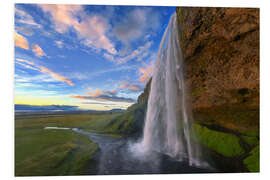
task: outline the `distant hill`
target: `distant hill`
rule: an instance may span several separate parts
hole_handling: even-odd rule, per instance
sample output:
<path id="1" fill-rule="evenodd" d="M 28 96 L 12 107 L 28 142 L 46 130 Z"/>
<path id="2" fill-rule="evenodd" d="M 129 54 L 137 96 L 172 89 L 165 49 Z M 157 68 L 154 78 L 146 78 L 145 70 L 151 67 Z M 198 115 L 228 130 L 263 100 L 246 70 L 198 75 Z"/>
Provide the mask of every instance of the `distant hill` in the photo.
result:
<path id="1" fill-rule="evenodd" d="M 14 107 L 16 112 L 25 112 L 42 111 L 61 111 L 70 112 L 68 111 L 77 112 L 85 112 L 102 113 L 116 113 L 125 112 L 125 110 L 123 109 L 115 109 L 102 111 L 98 110 L 80 110 L 78 106 L 60 105 L 31 105 L 19 104 L 15 104 Z"/>
<path id="2" fill-rule="evenodd" d="M 15 106 L 15 111 L 66 111 L 79 110 L 78 107 L 78 106 L 61 105 L 32 105 L 18 104 L 13 105 Z"/>
<path id="3" fill-rule="evenodd" d="M 109 110 L 109 112 L 116 113 L 125 112 L 127 110 L 121 109 L 111 109 L 113 110 Z"/>

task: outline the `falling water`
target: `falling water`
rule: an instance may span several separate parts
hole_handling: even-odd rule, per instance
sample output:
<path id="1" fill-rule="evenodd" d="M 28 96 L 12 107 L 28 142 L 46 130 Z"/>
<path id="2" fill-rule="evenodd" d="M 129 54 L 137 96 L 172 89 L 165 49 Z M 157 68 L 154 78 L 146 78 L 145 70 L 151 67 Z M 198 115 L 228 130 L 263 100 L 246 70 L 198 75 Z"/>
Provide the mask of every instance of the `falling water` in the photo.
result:
<path id="1" fill-rule="evenodd" d="M 192 115 L 186 105 L 186 91 L 184 82 L 183 63 L 183 59 L 178 34 L 178 30 L 176 14 L 174 13 L 172 16 L 161 41 L 158 54 L 155 65 L 152 80 L 145 123 L 143 138 L 141 142 L 136 145 L 139 149 L 145 153 L 147 152 L 156 151 L 166 154 L 178 160 L 188 160 L 189 165 L 200 165 L 199 154 L 199 148 L 191 141 L 191 131 Z"/>

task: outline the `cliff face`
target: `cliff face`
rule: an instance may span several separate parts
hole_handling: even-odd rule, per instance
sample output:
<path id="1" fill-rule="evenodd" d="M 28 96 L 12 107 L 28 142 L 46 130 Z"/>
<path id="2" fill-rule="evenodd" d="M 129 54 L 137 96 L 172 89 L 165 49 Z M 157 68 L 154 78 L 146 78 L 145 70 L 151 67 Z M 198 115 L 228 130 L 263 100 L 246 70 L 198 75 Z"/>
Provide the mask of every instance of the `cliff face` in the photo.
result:
<path id="1" fill-rule="evenodd" d="M 151 84 L 151 80 L 153 79 L 150 79 L 146 85 L 146 86 L 143 93 L 138 97 L 137 102 L 137 103 L 141 103 L 140 104 L 148 101 L 148 97 L 150 92 Z"/>
<path id="2" fill-rule="evenodd" d="M 259 102 L 259 9 L 235 8 L 191 8 L 186 7 L 182 8 L 177 8 L 177 10 L 183 55 L 186 62 L 186 83 L 191 93 L 193 109 L 200 108 L 211 107 L 226 104 L 248 102 L 244 105 L 258 106 Z"/>
<path id="3" fill-rule="evenodd" d="M 185 60 L 185 77 L 186 85 L 189 91 L 190 100 L 196 121 L 213 121 L 227 128 L 232 129 L 245 131 L 251 129 L 258 132 L 259 126 L 259 9 L 251 8 L 210 8 L 185 7 L 176 9 L 178 18 L 179 29 L 182 52 Z"/>
<path id="4" fill-rule="evenodd" d="M 219 168 L 225 171 L 233 172 L 250 171 L 254 172 L 259 171 L 259 9 L 249 8 L 214 8 L 180 7 L 176 9 L 178 19 L 181 48 L 185 62 L 185 80 L 188 91 L 195 122 L 194 126 L 194 130 L 197 135 L 197 140 L 207 149 L 211 151 L 210 156 Z"/>

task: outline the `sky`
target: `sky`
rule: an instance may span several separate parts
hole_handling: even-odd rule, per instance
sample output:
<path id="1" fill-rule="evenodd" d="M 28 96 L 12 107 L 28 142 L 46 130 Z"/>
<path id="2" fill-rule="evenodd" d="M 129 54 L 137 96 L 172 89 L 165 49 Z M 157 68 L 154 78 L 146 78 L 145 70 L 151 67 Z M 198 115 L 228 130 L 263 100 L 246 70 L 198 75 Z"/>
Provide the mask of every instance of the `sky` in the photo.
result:
<path id="1" fill-rule="evenodd" d="M 175 12 L 175 7 L 116 6 L 84 5 L 19 4 L 15 4 L 14 35 L 14 43 L 15 49 L 14 62 L 15 70 L 14 74 L 15 92 L 15 104 L 32 105 L 57 105 L 74 106 L 82 110 L 99 110 L 124 109 L 136 102 L 138 96 L 142 93 L 145 86 L 151 76 L 160 41 L 171 16 Z"/>

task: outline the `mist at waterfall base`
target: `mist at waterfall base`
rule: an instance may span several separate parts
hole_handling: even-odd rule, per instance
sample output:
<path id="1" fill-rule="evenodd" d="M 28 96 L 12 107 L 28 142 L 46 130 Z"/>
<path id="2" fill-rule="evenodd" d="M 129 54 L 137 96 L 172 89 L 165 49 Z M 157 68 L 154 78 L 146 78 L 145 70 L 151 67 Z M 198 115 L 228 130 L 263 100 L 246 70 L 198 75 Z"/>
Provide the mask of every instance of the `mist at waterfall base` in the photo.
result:
<path id="1" fill-rule="evenodd" d="M 187 104 L 187 101 L 183 69 L 183 61 L 178 32 L 178 26 L 175 12 L 171 17 L 168 25 L 160 43 L 159 50 L 154 69 L 149 97 L 143 135 L 142 139 L 135 143 L 130 143 L 129 148 L 133 155 L 144 160 L 149 160 L 153 159 L 153 152 L 156 152 L 167 155 L 171 158 L 177 161 L 187 161 L 189 166 L 204 167 L 209 167 L 207 163 L 203 161 L 200 152 L 200 147 L 192 141 L 191 136 L 194 136 L 191 131 L 192 118 L 192 114 Z M 155 161 L 159 161 L 157 157 L 154 157 Z"/>

